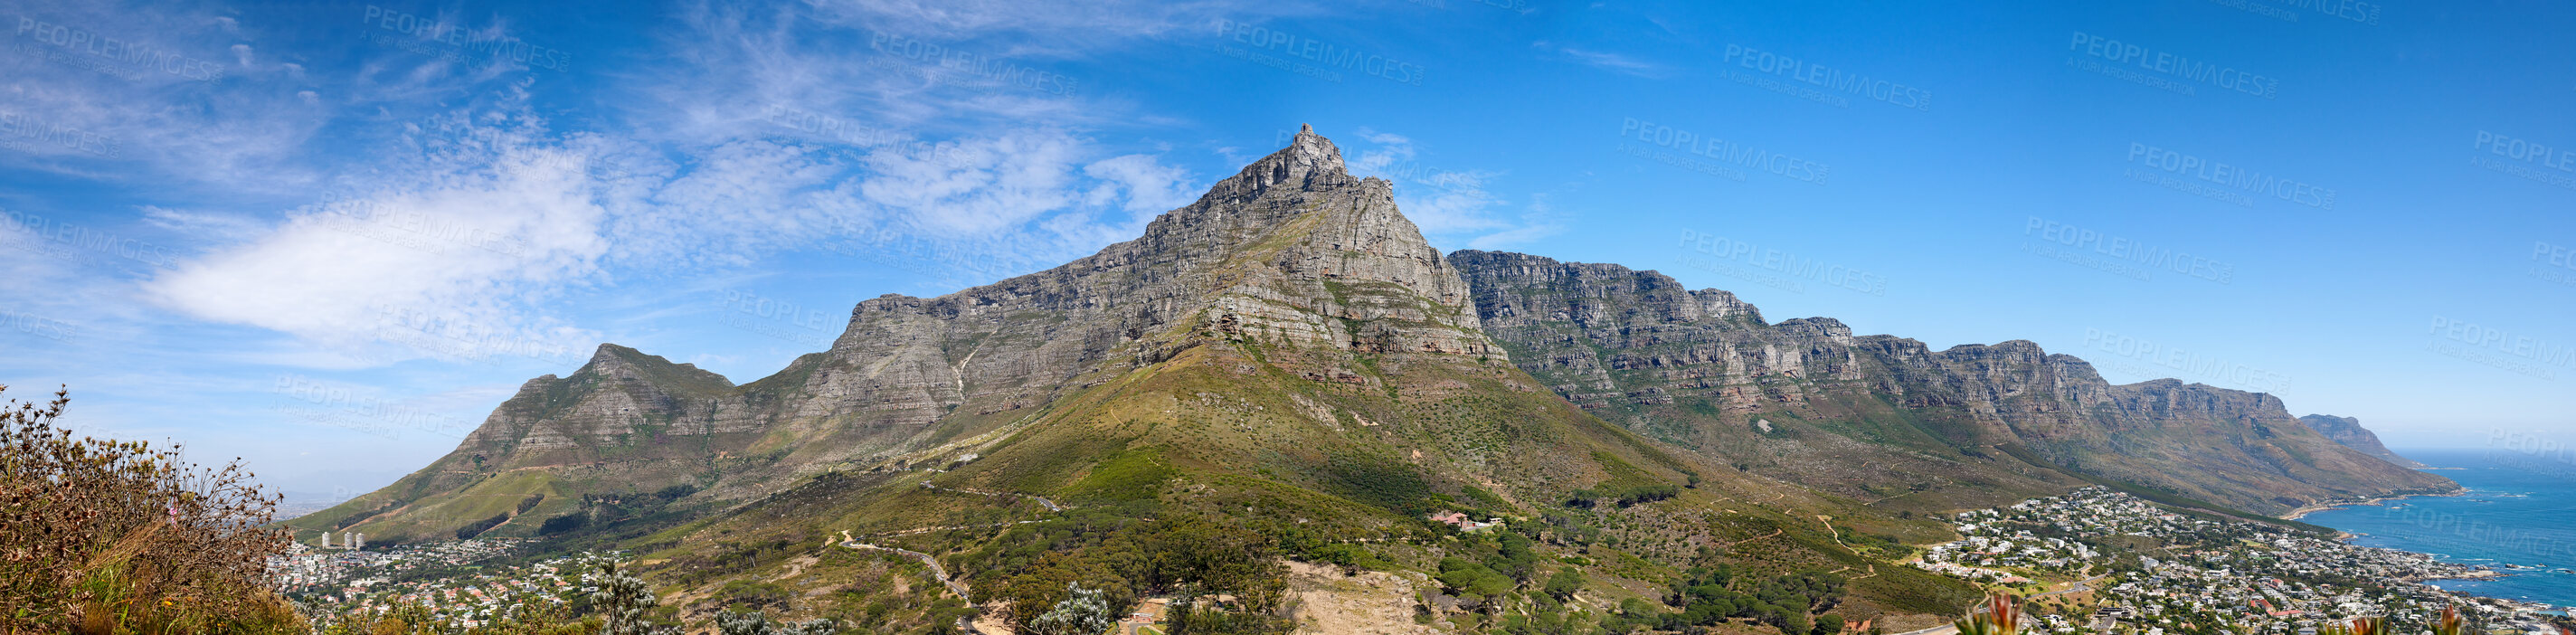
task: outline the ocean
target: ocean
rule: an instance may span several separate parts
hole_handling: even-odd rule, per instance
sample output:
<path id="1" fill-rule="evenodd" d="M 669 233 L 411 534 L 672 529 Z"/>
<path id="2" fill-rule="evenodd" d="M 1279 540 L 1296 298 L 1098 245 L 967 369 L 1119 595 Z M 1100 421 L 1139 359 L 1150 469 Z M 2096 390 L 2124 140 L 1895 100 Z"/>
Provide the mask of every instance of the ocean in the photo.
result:
<path id="1" fill-rule="evenodd" d="M 2429 472 L 2450 478 L 2469 489 L 2464 495 L 2411 497 L 2387 502 L 2384 506 L 2352 506 L 2309 514 L 2300 520 L 2359 535 L 2353 543 L 2430 554 L 2448 562 L 2489 566 L 2509 576 L 2488 579 L 2432 581 L 2438 588 L 2484 596 L 2543 602 L 2562 607 L 2576 606 L 2576 463 L 2562 454 L 2531 454 L 2508 449 L 2489 450 L 2419 450 L 2400 453 L 2435 468 Z"/>

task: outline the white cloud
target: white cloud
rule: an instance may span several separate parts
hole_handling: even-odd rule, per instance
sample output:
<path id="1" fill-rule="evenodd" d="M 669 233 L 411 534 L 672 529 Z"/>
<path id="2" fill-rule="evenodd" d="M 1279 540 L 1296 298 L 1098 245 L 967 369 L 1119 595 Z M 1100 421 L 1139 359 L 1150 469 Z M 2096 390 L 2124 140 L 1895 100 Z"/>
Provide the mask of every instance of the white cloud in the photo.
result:
<path id="1" fill-rule="evenodd" d="M 1180 168 L 1158 164 L 1155 157 L 1139 154 L 1130 154 L 1094 162 L 1084 167 L 1084 174 L 1115 185 L 1093 190 L 1091 198 L 1094 205 L 1105 205 L 1123 193 L 1125 199 L 1124 210 L 1147 217 L 1185 205 L 1197 199 L 1196 184 L 1188 180 L 1186 172 Z"/>
<path id="2" fill-rule="evenodd" d="M 11 45 L 32 47 L 10 71 L 10 80 L 0 84 L 0 115 L 25 125 L 96 140 L 94 144 L 42 146 L 38 153 L 0 155 L 9 164 L 107 182 L 148 183 L 164 190 L 174 185 L 243 190 L 287 191 L 310 185 L 318 175 L 296 160 L 326 118 L 318 107 L 294 95 L 307 82 L 299 65 L 274 62 L 256 53 L 231 22 L 205 12 L 169 6 L 142 11 L 119 3 L 68 1 L 30 6 L 11 23 L 39 24 L 86 38 L 116 38 L 123 50 L 153 51 L 158 63 L 143 63 L 22 34 Z"/>
<path id="3" fill-rule="evenodd" d="M 177 210 L 148 205 L 138 207 L 148 224 L 180 234 L 210 238 L 222 242 L 236 242 L 247 239 L 269 227 L 268 223 L 249 217 L 226 213 Z"/>
<path id="4" fill-rule="evenodd" d="M 1564 228 L 1541 195 L 1534 195 L 1527 209 L 1512 219 L 1501 216 L 1511 203 L 1488 188 L 1503 173 L 1474 169 L 1455 169 L 1425 160 L 1411 137 L 1362 127 L 1354 131 L 1351 143 L 1345 144 L 1346 164 L 1354 174 L 1384 178 L 1394 183 L 1398 206 L 1427 236 L 1436 239 L 1465 239 L 1469 247 L 1481 249 L 1524 245 L 1562 232 Z"/>
<path id="5" fill-rule="evenodd" d="M 587 335 L 534 307 L 569 285 L 596 281 L 609 244 L 601 232 L 604 214 L 581 160 L 562 149 L 535 145 L 518 130 L 483 127 L 488 145 L 431 140 L 428 159 L 417 164 L 432 171 L 409 184 L 386 184 L 356 196 L 298 210 L 265 236 L 215 250 L 143 283 L 148 296 L 163 305 L 203 320 L 261 327 L 328 344 L 399 343 L 420 356 L 475 359 L 497 354 L 555 353 L 560 348 L 582 346 Z"/>
<path id="6" fill-rule="evenodd" d="M 1534 194 L 1527 211 L 1522 214 L 1518 226 L 1476 237 L 1468 242 L 1469 248 L 1484 250 L 1504 249 L 1521 247 L 1564 232 L 1562 220 L 1549 203 L 1546 194 Z"/>
<path id="7" fill-rule="evenodd" d="M 1668 70 L 1662 65 L 1640 60 L 1621 54 L 1556 45 L 1542 39 L 1534 43 L 1532 47 L 1545 51 L 1550 51 L 1566 59 L 1589 66 L 1627 75 L 1652 79 L 1664 77 Z"/>

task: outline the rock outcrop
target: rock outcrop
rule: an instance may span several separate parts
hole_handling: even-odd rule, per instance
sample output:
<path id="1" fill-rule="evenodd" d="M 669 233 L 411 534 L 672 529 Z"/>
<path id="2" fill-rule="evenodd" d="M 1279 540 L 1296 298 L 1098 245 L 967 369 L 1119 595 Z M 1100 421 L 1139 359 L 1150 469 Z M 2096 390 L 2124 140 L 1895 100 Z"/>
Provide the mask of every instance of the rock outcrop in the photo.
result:
<path id="1" fill-rule="evenodd" d="M 2385 447 L 2375 433 L 2361 426 L 2357 418 L 2317 414 L 2300 416 L 2299 421 L 2310 429 L 2330 440 L 2364 454 L 2382 459 L 2399 466 L 2411 469 L 2423 469 L 2429 466 L 2397 454 Z"/>

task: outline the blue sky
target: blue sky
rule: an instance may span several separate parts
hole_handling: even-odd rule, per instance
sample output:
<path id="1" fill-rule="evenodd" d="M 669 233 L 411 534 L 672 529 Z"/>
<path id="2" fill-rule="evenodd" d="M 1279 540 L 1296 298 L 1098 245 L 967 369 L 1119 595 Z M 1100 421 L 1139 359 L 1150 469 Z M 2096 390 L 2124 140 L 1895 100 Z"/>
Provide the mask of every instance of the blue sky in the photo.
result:
<path id="1" fill-rule="evenodd" d="M 2570 437 L 2576 396 L 2576 76 L 2576 13 L 2544 3 L 2374 3 L 2319 0 L 2147 0 L 2002 8 L 1975 3 L 1685 3 L 1598 5 L 1520 0 L 1379 2 L 1005 3 L 823 0 L 782 5 L 441 3 L 159 4 L 27 1 L 0 6 L 0 285 L 0 381 L 20 400 L 71 384 L 71 424 L 88 432 L 184 442 L 202 460 L 238 457 L 290 492 L 366 491 L 441 455 L 528 377 L 574 370 L 599 341 L 618 342 L 750 382 L 829 344 L 855 302 L 889 292 L 928 296 L 1052 266 L 1126 237 L 1309 123 L 1342 146 L 1357 171 L 1391 178 L 1403 208 L 1441 249 L 1501 249 L 1664 271 L 1692 286 L 1734 290 L 1774 320 L 1817 315 L 1943 347 L 2023 338 L 2094 361 L 2112 381 L 2177 378 L 2282 395 L 2293 412 L 2357 416 L 2399 447 L 2476 447 Z"/>

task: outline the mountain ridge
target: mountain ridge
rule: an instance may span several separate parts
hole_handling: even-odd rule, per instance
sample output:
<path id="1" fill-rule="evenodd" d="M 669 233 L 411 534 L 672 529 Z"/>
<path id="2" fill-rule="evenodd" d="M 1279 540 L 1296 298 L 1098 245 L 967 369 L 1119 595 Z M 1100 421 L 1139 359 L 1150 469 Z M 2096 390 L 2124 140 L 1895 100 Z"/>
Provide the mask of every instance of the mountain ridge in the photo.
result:
<path id="1" fill-rule="evenodd" d="M 1782 576 L 1866 569 L 1841 611 L 1856 619 L 1935 620 L 1975 595 L 1961 582 L 1890 563 L 1902 543 L 1946 540 L 1947 530 L 1915 512 L 1966 509 L 2111 478 L 2154 485 L 2143 458 L 2179 460 L 2166 445 L 2105 446 L 2097 423 L 2154 427 L 2171 414 L 2268 411 L 2229 433 L 2271 429 L 2277 398 L 2214 393 L 2172 382 L 2110 388 L 2080 360 L 2021 340 L 1932 351 L 1910 339 L 1858 335 L 1830 317 L 1764 322 L 1758 309 L 1723 290 L 1690 291 L 1658 273 L 1475 250 L 1442 255 L 1396 207 L 1391 182 L 1350 176 L 1336 145 L 1305 127 L 1289 144 L 1148 223 L 1142 235 L 1056 267 L 925 299 L 892 293 L 858 303 L 833 345 L 748 384 L 609 343 L 572 374 L 531 379 L 446 457 L 386 488 L 286 524 L 293 528 L 367 532 L 378 544 L 460 535 L 547 536 L 638 550 L 692 611 L 713 610 L 724 586 L 786 574 L 785 545 L 827 544 L 834 532 L 904 537 L 906 548 L 946 560 L 983 604 L 993 589 L 1026 589 L 1029 562 L 991 553 L 1049 527 L 1078 534 L 1143 518 L 1216 517 L 1311 560 L 1360 549 L 1397 567 L 1446 572 L 1442 543 L 1463 535 L 1425 516 L 1508 517 L 1556 561 L 1618 584 L 1653 588 L 1696 566 L 1724 564 Z M 2315 459 L 2305 427 L 2306 438 L 2239 447 L 2203 479 L 2174 482 L 2181 495 L 2208 496 L 2225 476 L 2265 488 L 2354 468 L 2346 455 Z M 2305 470 L 2281 468 L 2262 450 L 2308 456 Z M 2302 502 L 2361 488 L 2297 490 Z M 2074 407 L 2127 416 L 2069 417 Z"/>
<path id="2" fill-rule="evenodd" d="M 2325 441 L 2294 422 L 2278 397 L 2163 379 L 2111 385 L 2079 356 L 2049 353 L 2030 340 L 1958 345 L 1936 352 L 1918 340 L 1889 335 L 1858 335 L 1832 318 L 1801 318 L 1766 324 L 1758 309 L 1723 290 L 1688 290 L 1667 275 L 1607 264 L 1567 263 L 1525 254 L 1463 250 L 1449 255 L 1469 277 L 1485 322 L 1524 367 L 1570 399 L 1610 419 L 1682 444 L 1755 446 L 1716 453 L 1867 457 L 1885 463 L 1913 491 L 1961 488 L 1938 483 L 1968 477 L 1960 460 L 1902 452 L 1830 452 L 1803 448 L 1742 429 L 1759 419 L 1783 426 L 1811 419 L 1921 419 L 1845 429 L 1844 438 L 1910 436 L 1941 441 L 1909 444 L 1913 450 L 1977 452 L 1976 447 L 2018 442 L 2058 467 L 2266 513 L 2282 513 L 2315 503 L 2365 498 L 2392 492 L 2449 491 L 2447 479 L 2414 473 Z M 1837 477 L 1792 461 L 1773 461 L 1770 467 L 1799 473 L 1831 490 Z M 1991 473 L 1961 484 L 2002 488 L 2015 479 Z"/>

